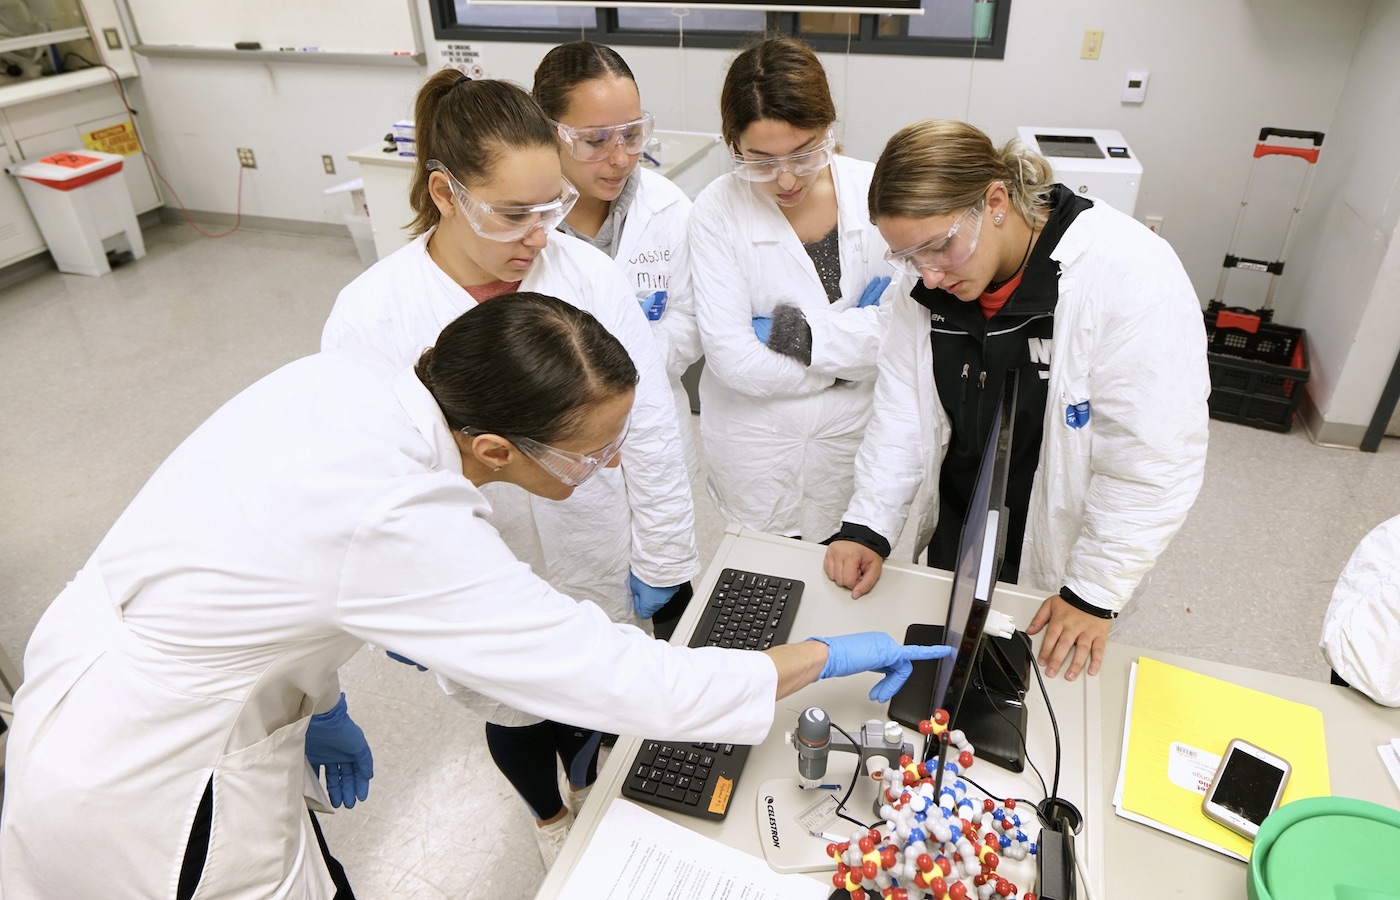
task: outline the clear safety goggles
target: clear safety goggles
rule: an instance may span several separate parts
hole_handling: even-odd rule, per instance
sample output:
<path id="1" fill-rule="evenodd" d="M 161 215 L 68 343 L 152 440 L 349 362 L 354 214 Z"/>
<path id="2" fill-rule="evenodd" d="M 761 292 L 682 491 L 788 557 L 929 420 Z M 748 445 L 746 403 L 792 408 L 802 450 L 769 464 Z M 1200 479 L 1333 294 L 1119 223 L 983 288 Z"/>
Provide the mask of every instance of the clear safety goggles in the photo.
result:
<path id="1" fill-rule="evenodd" d="M 501 436 L 509 441 L 523 454 L 565 485 L 576 487 L 588 480 L 600 468 L 605 466 L 619 453 L 630 431 L 630 414 L 622 429 L 615 439 L 601 449 L 588 454 L 583 454 L 554 447 L 528 438 Z M 489 432 L 467 426 L 460 430 L 470 436 Z"/>
<path id="2" fill-rule="evenodd" d="M 523 206 L 490 204 L 472 195 L 439 160 L 429 159 L 426 164 L 427 171 L 441 171 L 447 178 L 458 206 L 474 231 L 483 238 L 499 242 L 510 242 L 522 240 L 538 227 L 550 233 L 563 221 L 578 199 L 579 193 L 570 182 L 561 177 L 561 193 L 556 199 L 543 203 Z"/>
<path id="3" fill-rule="evenodd" d="M 592 162 L 601 161 L 611 154 L 614 147 L 621 144 L 629 155 L 637 155 L 641 153 L 653 132 L 655 121 L 653 114 L 644 111 L 639 119 L 612 126 L 576 127 L 553 121 L 560 138 L 573 158 L 582 162 Z"/>
<path id="4" fill-rule="evenodd" d="M 799 178 L 806 177 L 822 170 L 830 164 L 834 156 L 835 141 L 833 133 L 829 128 L 822 143 L 815 149 L 785 156 L 751 159 L 732 153 L 733 172 L 741 178 L 751 182 L 774 182 L 784 170 Z"/>
<path id="5" fill-rule="evenodd" d="M 980 201 L 976 206 L 968 208 L 953 224 L 947 232 L 912 248 L 900 251 L 886 251 L 884 258 L 897 271 L 920 278 L 926 273 L 940 275 L 960 265 L 970 257 L 978 246 L 983 205 Z"/>

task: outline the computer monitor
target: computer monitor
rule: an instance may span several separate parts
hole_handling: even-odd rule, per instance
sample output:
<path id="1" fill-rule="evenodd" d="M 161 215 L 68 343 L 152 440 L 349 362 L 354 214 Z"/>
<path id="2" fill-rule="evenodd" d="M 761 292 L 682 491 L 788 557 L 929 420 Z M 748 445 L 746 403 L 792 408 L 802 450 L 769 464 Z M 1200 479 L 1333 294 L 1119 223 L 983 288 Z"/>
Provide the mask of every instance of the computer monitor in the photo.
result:
<path id="1" fill-rule="evenodd" d="M 949 711 L 951 728 L 962 729 L 981 756 L 1019 772 L 1023 770 L 1026 712 L 1023 700 L 1029 676 L 1030 657 L 1027 643 L 1018 636 L 1009 639 L 984 637 L 983 631 L 1004 554 L 1007 516 L 1005 498 L 1010 462 L 1017 380 L 1015 371 L 1007 371 L 996 418 L 988 436 L 961 534 L 944 625 L 911 625 L 904 638 L 907 644 L 943 643 L 956 647 L 956 654 L 943 660 L 915 663 L 910 679 L 890 703 L 890 718 L 912 727 L 939 708 Z"/>

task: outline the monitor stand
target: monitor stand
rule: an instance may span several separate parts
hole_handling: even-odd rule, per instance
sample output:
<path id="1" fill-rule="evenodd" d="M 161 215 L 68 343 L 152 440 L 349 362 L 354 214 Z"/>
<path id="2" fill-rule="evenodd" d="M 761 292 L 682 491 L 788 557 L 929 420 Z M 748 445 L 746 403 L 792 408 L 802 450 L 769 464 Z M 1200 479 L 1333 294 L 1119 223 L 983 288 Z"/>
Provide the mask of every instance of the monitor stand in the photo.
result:
<path id="1" fill-rule="evenodd" d="M 1025 759 L 1023 740 L 1027 726 L 1027 709 L 1023 700 L 1029 684 L 1031 663 L 1028 641 L 1020 636 L 1009 639 L 984 635 L 970 680 L 954 723 L 955 728 L 962 730 L 975 749 L 977 758 L 991 761 L 1017 773 L 1024 771 Z M 920 720 L 928 718 L 930 711 L 927 707 L 933 694 L 939 661 L 915 661 L 911 677 L 890 702 L 889 718 L 915 729 Z M 928 645 L 943 643 L 943 625 L 913 624 L 906 630 L 905 645 Z"/>

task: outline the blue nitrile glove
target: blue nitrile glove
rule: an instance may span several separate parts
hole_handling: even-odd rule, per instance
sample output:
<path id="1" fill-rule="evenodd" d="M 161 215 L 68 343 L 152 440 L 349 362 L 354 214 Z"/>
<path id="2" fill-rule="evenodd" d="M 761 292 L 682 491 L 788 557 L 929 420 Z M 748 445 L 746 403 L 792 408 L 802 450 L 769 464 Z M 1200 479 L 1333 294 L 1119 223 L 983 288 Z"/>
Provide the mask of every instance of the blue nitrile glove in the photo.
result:
<path id="1" fill-rule="evenodd" d="M 649 321 L 659 321 L 664 314 L 667 304 L 668 292 L 662 290 L 652 292 L 644 297 L 639 297 L 640 306 Z"/>
<path id="2" fill-rule="evenodd" d="M 828 659 L 818 678 L 841 677 L 868 671 L 882 672 L 885 676 L 872 689 L 869 695 L 871 700 L 883 703 L 893 697 L 912 672 L 912 661 L 944 658 L 953 654 L 953 648 L 945 645 L 915 646 L 901 645 L 884 632 L 867 632 L 833 637 L 809 638 L 828 645 Z"/>
<path id="3" fill-rule="evenodd" d="M 752 322 L 754 332 L 761 343 L 767 345 L 770 337 L 772 326 L 772 317 L 753 317 Z"/>
<path id="4" fill-rule="evenodd" d="M 333 807 L 353 808 L 357 799 L 362 801 L 367 798 L 370 780 L 373 776 L 372 754 L 362 731 L 349 717 L 344 692 L 332 710 L 311 717 L 305 740 L 305 755 L 317 773 L 324 767 L 326 786 Z"/>
<path id="5" fill-rule="evenodd" d="M 390 651 L 386 650 L 386 655 L 391 659 L 406 665 L 414 666 L 420 671 L 427 671 L 427 667 L 419 664 L 415 661 Z"/>
<path id="6" fill-rule="evenodd" d="M 634 610 L 640 618 L 649 619 L 669 601 L 679 589 L 679 585 L 672 587 L 653 587 L 641 581 L 633 574 L 629 573 L 629 580 Z"/>
<path id="7" fill-rule="evenodd" d="M 870 306 L 878 306 L 881 296 L 891 281 L 890 277 L 879 276 L 872 279 L 866 288 L 857 304 L 857 308 L 862 308 Z"/>

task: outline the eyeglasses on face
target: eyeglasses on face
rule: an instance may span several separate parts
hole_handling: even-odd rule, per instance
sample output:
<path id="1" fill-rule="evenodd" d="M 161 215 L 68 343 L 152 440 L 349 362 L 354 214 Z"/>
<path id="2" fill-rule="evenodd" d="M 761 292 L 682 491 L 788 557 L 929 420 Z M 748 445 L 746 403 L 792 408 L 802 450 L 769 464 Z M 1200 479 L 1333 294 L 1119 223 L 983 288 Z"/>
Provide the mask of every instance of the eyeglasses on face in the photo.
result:
<path id="1" fill-rule="evenodd" d="M 616 125 L 577 127 L 553 121 L 560 139 L 573 159 L 583 162 L 596 162 L 607 158 L 619 143 L 629 155 L 639 155 L 652 135 L 655 121 L 652 114 L 644 111 L 638 119 Z"/>
<path id="2" fill-rule="evenodd" d="M 751 158 L 744 157 L 736 152 L 732 153 L 733 170 L 738 177 L 751 182 L 770 182 L 776 180 L 785 170 L 799 179 L 820 171 L 829 165 L 834 155 L 835 141 L 833 132 L 828 128 L 821 143 L 815 149 L 777 157 Z"/>
<path id="3" fill-rule="evenodd" d="M 925 273 L 940 275 L 960 265 L 968 259 L 978 246 L 983 203 L 979 202 L 962 213 L 947 231 L 911 248 L 898 251 L 887 251 L 884 256 L 887 262 L 899 272 L 921 278 Z"/>
<path id="4" fill-rule="evenodd" d="M 540 204 L 520 205 L 491 204 L 475 196 L 437 159 L 428 159 L 425 168 L 430 172 L 441 172 L 447 179 L 457 206 L 477 234 L 486 239 L 503 243 L 522 240 L 538 227 L 551 232 L 563 221 L 577 201 L 579 194 L 572 184 L 561 177 L 561 193 L 554 199 Z"/>
<path id="5" fill-rule="evenodd" d="M 618 435 L 608 444 L 601 449 L 585 454 L 558 448 L 529 438 L 500 435 L 552 476 L 564 484 L 573 487 L 583 484 L 601 468 L 607 465 L 620 451 L 630 431 L 630 414 Z M 471 436 L 492 432 L 466 426 L 461 429 L 462 433 Z"/>

